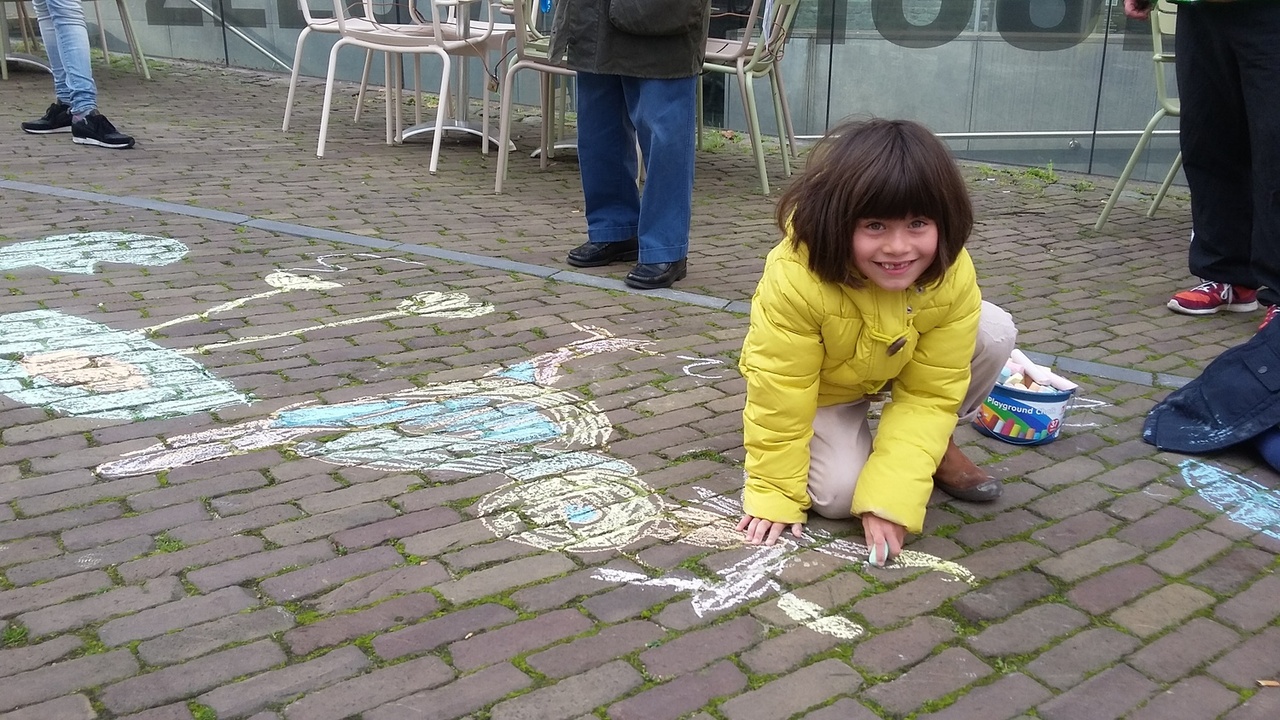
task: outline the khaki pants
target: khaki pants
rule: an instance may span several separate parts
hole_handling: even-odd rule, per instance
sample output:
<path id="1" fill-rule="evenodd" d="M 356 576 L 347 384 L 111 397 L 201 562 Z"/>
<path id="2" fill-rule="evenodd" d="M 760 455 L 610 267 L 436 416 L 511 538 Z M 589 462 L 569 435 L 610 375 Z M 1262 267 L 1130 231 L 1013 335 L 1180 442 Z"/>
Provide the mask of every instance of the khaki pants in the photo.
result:
<path id="1" fill-rule="evenodd" d="M 870 401 L 865 399 L 854 402 L 818 408 L 813 425 L 813 435 L 810 445 L 810 469 L 807 488 L 812 503 L 811 510 L 824 517 L 838 519 L 851 517 L 852 498 L 858 477 L 872 449 L 872 439 L 867 417 Z M 979 408 L 998 379 L 1001 370 L 1014 347 L 1017 332 L 1010 315 L 999 307 L 984 301 L 982 305 L 975 352 L 971 364 L 971 382 L 959 412 L 959 422 L 971 422 L 976 416 Z"/>

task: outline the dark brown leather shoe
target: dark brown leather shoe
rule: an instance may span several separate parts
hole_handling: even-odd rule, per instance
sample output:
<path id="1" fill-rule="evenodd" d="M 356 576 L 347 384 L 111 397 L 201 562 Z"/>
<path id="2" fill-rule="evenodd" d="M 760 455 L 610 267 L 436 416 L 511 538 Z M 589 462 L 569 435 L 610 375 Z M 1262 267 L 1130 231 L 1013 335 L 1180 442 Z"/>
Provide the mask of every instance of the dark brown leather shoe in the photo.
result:
<path id="1" fill-rule="evenodd" d="M 638 241 L 635 237 L 625 241 L 604 243 L 587 242 L 569 251 L 567 261 L 569 265 L 577 267 L 593 267 L 604 266 L 615 262 L 634 261 L 638 258 Z"/>
<path id="2" fill-rule="evenodd" d="M 674 262 L 666 263 L 637 264 L 633 269 L 624 279 L 625 284 L 631 287 L 641 289 L 653 289 L 668 288 L 676 281 L 684 278 L 687 274 L 687 259 L 682 259 Z"/>
<path id="3" fill-rule="evenodd" d="M 1003 490 L 1002 482 L 974 464 L 951 439 L 940 463 L 933 477 L 935 486 L 956 499 L 972 502 L 990 502 L 1000 497 Z"/>

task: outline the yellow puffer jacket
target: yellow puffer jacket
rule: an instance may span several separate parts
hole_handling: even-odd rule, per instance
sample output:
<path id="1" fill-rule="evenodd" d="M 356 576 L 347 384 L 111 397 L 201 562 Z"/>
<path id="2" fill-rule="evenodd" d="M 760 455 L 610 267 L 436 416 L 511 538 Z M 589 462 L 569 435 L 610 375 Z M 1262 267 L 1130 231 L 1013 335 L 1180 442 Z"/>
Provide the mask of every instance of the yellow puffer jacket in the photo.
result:
<path id="1" fill-rule="evenodd" d="M 807 251 L 786 240 L 770 252 L 752 301 L 750 323 L 739 366 L 747 382 L 744 437 L 747 476 L 743 507 L 747 514 L 777 522 L 805 522 L 810 501 L 806 491 L 812 426 L 817 407 L 855 401 L 893 381 L 891 399 L 884 407 L 870 456 L 858 478 L 851 512 L 869 512 L 920 533 L 933 475 L 957 422 L 957 414 L 970 380 L 969 366 L 975 349 L 981 297 L 972 260 L 964 250 L 940 282 L 932 286 L 891 293 L 873 285 L 860 289 L 820 281 L 807 267 Z"/>

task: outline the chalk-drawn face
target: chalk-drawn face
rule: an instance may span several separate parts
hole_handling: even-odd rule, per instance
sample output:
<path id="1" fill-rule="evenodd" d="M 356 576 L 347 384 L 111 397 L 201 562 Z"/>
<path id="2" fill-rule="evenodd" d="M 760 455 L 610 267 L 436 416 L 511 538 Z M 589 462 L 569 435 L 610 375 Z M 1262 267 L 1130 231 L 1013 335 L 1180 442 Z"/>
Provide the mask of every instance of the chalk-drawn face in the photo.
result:
<path id="1" fill-rule="evenodd" d="M 33 378 L 39 378 L 64 387 L 80 386 L 95 393 L 107 393 L 151 387 L 142 368 L 112 357 L 96 356 L 83 350 L 60 350 L 51 352 L 34 354 L 23 357 L 19 364 Z"/>
<path id="2" fill-rule="evenodd" d="M 145 266 L 161 266 L 175 262 L 187 254 L 188 248 L 182 243 L 168 238 L 123 232 L 90 232 L 46 237 L 40 240 L 22 242 L 0 248 L 0 270 L 10 270 L 28 267 L 40 267 L 51 271 L 81 274 L 92 274 L 97 263 L 120 263 Z"/>
<path id="3" fill-rule="evenodd" d="M 70 416 L 116 419 L 152 419 L 178 416 L 250 402 L 250 397 L 227 382 L 213 377 L 199 364 L 134 333 L 115 330 L 95 322 L 51 310 L 38 310 L 0 316 L 0 337 L 4 341 L 0 364 L 0 393 L 24 404 L 45 407 Z"/>
<path id="4" fill-rule="evenodd" d="M 479 505 L 485 524 L 499 536 L 544 549 L 582 552 L 617 549 L 648 535 L 665 520 L 664 503 L 651 489 L 632 476 L 600 468 L 585 468 L 528 483 L 513 483 L 486 496 Z"/>

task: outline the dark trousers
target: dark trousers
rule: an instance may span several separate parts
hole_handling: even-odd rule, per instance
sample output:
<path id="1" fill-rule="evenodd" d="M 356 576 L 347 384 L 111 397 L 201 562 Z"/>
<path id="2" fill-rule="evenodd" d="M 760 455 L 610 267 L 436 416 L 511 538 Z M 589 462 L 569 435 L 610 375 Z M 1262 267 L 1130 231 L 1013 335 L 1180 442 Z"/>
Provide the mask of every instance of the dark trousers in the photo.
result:
<path id="1" fill-rule="evenodd" d="M 638 238 L 640 263 L 668 263 L 686 258 L 691 224 L 696 142 L 696 84 L 700 78 L 651 79 L 577 72 L 578 152 L 588 227 L 588 239 L 592 242 L 614 242 Z M 637 188 L 637 140 L 646 169 L 643 193 Z"/>
<path id="2" fill-rule="evenodd" d="M 1190 272 L 1205 279 L 1262 289 L 1260 302 L 1280 305 L 1280 1 L 1253 0 L 1228 3 L 1198 3 L 1179 6 L 1176 38 L 1176 70 L 1181 107 L 1180 142 L 1192 203 L 1193 235 L 1189 256 Z"/>

